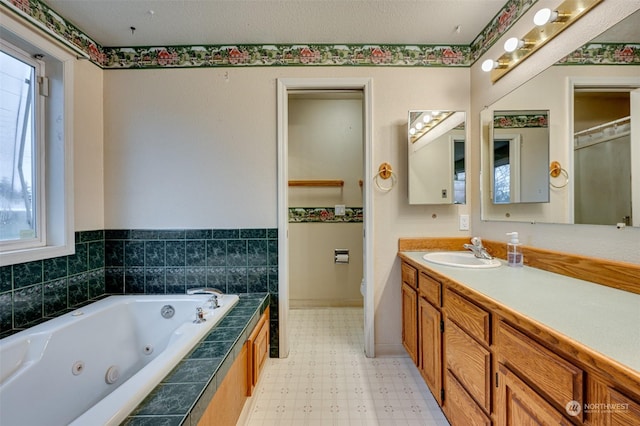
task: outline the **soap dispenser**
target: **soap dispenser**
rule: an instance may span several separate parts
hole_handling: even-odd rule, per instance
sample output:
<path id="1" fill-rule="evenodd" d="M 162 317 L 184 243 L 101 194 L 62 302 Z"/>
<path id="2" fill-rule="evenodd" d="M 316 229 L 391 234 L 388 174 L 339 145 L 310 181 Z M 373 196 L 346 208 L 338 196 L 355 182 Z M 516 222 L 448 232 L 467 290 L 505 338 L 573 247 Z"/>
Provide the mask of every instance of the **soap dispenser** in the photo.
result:
<path id="1" fill-rule="evenodd" d="M 518 236 L 518 232 L 510 232 L 505 235 L 512 237 L 507 244 L 507 260 L 508 266 L 517 267 L 523 266 L 523 262 L 522 245 L 519 241 Z"/>

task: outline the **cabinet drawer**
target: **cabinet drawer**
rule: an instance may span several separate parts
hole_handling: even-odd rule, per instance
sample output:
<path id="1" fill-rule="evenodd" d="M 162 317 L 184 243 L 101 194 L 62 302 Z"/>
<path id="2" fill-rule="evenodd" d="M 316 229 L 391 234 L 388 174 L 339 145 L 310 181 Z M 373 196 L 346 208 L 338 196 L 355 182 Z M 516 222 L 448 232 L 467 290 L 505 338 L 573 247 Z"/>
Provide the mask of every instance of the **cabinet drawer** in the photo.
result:
<path id="1" fill-rule="evenodd" d="M 468 395 L 465 391 L 463 387 L 450 372 L 447 372 L 447 390 L 446 401 L 444 409 L 448 419 L 452 425 L 476 426 L 491 426 L 491 420 L 477 405 Z"/>
<path id="2" fill-rule="evenodd" d="M 448 320 L 445 325 L 445 358 L 448 371 L 457 378 L 460 383 L 477 403 L 481 407 L 488 413 L 491 411 L 491 353 L 479 343 L 468 335 L 461 329 Z"/>
<path id="3" fill-rule="evenodd" d="M 539 344 L 522 333 L 503 322 L 499 322 L 495 339 L 498 354 L 503 362 L 521 378 L 558 406 L 564 408 L 568 402 L 573 401 L 583 404 L 583 371 Z"/>
<path id="4" fill-rule="evenodd" d="M 439 307 L 441 299 L 441 285 L 440 283 L 424 273 L 420 271 L 418 278 L 418 287 L 421 295 L 428 301 L 435 306 Z"/>
<path id="5" fill-rule="evenodd" d="M 444 304 L 446 313 L 449 319 L 455 322 L 469 334 L 479 340 L 489 345 L 490 343 L 490 316 L 489 312 L 470 302 L 468 300 L 447 288 L 446 287 Z"/>
<path id="6" fill-rule="evenodd" d="M 417 289 L 417 272 L 416 268 L 415 268 L 410 265 L 406 263 L 402 263 L 402 282 L 405 283 L 415 289 Z"/>

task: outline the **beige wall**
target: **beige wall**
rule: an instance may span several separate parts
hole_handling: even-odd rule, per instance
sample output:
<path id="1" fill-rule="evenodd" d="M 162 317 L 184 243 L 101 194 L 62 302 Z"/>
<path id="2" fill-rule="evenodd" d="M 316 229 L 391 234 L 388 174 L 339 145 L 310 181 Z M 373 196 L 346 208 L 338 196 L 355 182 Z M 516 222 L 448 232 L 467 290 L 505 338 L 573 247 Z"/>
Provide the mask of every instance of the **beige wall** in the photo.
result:
<path id="1" fill-rule="evenodd" d="M 104 214 L 104 172 L 103 143 L 104 126 L 103 119 L 103 70 L 88 61 L 76 61 L 74 72 L 75 79 L 74 96 L 74 188 L 75 210 L 75 231 L 105 229 Z"/>
<path id="2" fill-rule="evenodd" d="M 376 354 L 401 353 L 400 266 L 396 256 L 398 238 L 408 236 L 445 236 L 468 235 L 457 228 L 457 213 L 469 211 L 467 206 L 409 206 L 407 202 L 407 162 L 406 129 L 407 111 L 411 109 L 442 109 L 467 111 L 469 107 L 469 69 L 430 68 L 333 67 L 267 67 L 251 68 L 156 70 L 113 70 L 104 73 L 105 121 L 105 227 L 110 228 L 168 228 L 189 227 L 244 228 L 277 226 L 276 143 L 276 78 L 362 77 L 373 78 L 373 163 L 375 168 L 382 162 L 389 162 L 398 176 L 397 186 L 389 193 L 376 192 L 374 196 L 374 277 L 376 313 L 375 320 Z"/>
<path id="3" fill-rule="evenodd" d="M 363 306 L 363 298 L 360 292 L 360 285 L 363 275 L 363 256 L 362 223 L 289 223 L 289 260 L 290 304 L 292 308 L 308 306 Z M 334 263 L 334 248 L 349 249 L 350 260 L 348 264 Z"/>
<path id="4" fill-rule="evenodd" d="M 294 97 L 289 99 L 288 136 L 288 165 L 289 179 L 314 180 L 339 179 L 344 181 L 344 187 L 289 187 L 288 198 L 290 207 L 332 207 L 337 204 L 343 204 L 350 207 L 363 207 L 362 190 L 358 180 L 363 179 L 363 103 L 361 95 L 359 99 L 302 98 Z"/>

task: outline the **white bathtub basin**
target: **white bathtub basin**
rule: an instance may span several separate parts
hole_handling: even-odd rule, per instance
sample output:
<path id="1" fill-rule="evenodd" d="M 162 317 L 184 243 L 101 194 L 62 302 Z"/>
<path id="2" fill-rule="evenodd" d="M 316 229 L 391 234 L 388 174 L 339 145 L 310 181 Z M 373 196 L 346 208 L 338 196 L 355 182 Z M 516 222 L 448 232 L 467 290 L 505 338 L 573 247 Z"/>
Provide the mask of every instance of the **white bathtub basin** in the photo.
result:
<path id="1" fill-rule="evenodd" d="M 485 259 L 477 258 L 472 252 L 464 251 L 450 251 L 446 252 L 431 252 L 423 255 L 423 259 L 429 262 L 442 265 L 464 268 L 480 269 L 487 268 L 496 268 L 502 265 L 498 259 Z"/>
<path id="2" fill-rule="evenodd" d="M 165 295 L 161 296 L 112 296 L 67 314 L 0 340 L 0 425 L 38 426 L 43 425 L 118 425 L 127 416 L 238 301 L 238 295 L 226 295 L 220 300 L 221 308 L 210 310 L 207 295 Z M 205 322 L 193 324 L 198 306 L 205 308 Z"/>

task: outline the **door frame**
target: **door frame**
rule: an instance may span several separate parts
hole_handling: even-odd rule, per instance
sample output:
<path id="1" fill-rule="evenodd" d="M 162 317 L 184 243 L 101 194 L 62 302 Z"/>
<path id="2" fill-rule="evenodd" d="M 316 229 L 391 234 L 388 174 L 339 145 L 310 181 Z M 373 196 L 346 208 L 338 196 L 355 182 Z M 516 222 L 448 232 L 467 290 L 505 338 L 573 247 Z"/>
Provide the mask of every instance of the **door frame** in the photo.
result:
<path id="1" fill-rule="evenodd" d="M 361 90 L 363 94 L 364 175 L 363 182 L 363 268 L 364 290 L 364 352 L 367 357 L 374 357 L 374 291 L 373 268 L 373 194 L 372 181 L 366 177 L 373 176 L 372 154 L 373 148 L 372 139 L 373 117 L 372 113 L 373 91 L 371 78 L 278 78 L 277 83 L 277 125 L 278 233 L 278 274 L 279 278 L 278 293 L 278 309 L 279 355 L 281 359 L 288 356 L 290 344 L 288 331 L 289 305 L 289 252 L 288 227 L 288 92 L 304 90 Z"/>

